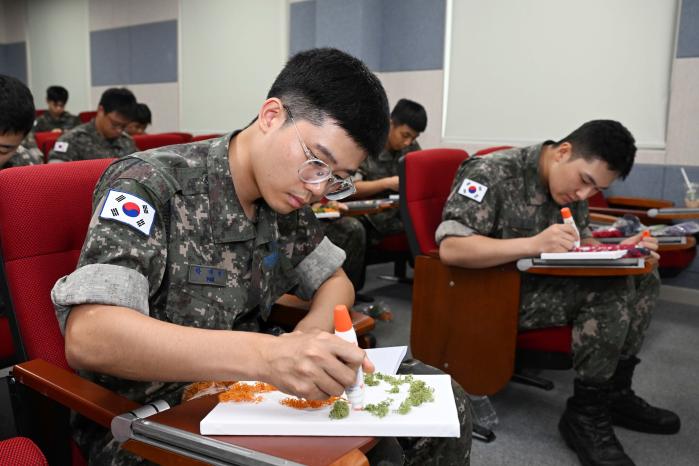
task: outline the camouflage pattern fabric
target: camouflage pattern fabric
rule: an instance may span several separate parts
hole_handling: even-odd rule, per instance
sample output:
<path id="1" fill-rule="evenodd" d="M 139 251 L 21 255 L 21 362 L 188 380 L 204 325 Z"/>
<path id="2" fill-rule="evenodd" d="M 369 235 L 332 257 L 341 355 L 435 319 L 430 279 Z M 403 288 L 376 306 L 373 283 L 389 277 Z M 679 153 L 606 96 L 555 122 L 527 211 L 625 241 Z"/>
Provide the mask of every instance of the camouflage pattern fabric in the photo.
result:
<path id="1" fill-rule="evenodd" d="M 384 149 L 379 155 L 367 157 L 358 170 L 355 179 L 359 181 L 371 181 L 399 175 L 399 158 L 408 153 L 422 148 L 415 142 L 402 150 L 395 151 Z M 362 217 L 367 228 L 368 246 L 375 246 L 385 236 L 400 233 L 404 231 L 399 209 L 390 209 L 383 212 Z M 378 199 L 385 198 L 396 192 L 386 191 L 373 196 Z"/>
<path id="2" fill-rule="evenodd" d="M 366 249 L 366 231 L 361 221 L 354 217 L 347 216 L 332 220 L 321 222 L 326 236 L 337 246 L 346 252 L 346 260 L 343 265 L 343 269 L 352 283 L 356 291 L 360 290 L 364 284 L 364 260 Z"/>
<path id="3" fill-rule="evenodd" d="M 28 149 L 21 145 L 20 145 L 15 153 L 0 169 L 15 167 L 32 165 L 44 163 L 43 154 L 37 149 Z"/>
<path id="4" fill-rule="evenodd" d="M 73 115 L 66 111 L 65 111 L 57 118 L 55 118 L 47 111 L 40 116 L 35 120 L 34 127 L 32 131 L 39 132 L 51 131 L 55 129 L 60 129 L 64 131 L 69 130 L 80 125 L 81 122 L 78 116 Z"/>
<path id="5" fill-rule="evenodd" d="M 110 166 L 97 184 L 93 199 L 93 215 L 76 272 L 58 281 L 52 293 L 60 324 L 64 326 L 68 313 L 63 307 L 88 302 L 104 302 L 97 289 L 113 288 L 115 305 L 137 291 L 122 279 L 133 273 L 146 283 L 142 291 L 143 306 L 132 306 L 157 319 L 182 325 L 213 329 L 248 329 L 251 321 L 267 318 L 273 303 L 286 291 L 309 300 L 318 286 L 337 270 L 344 258 L 324 248 L 338 249 L 325 238 L 311 209 L 307 207 L 286 215 L 277 214 L 261 199 L 257 204 L 257 219 L 253 222 L 246 216 L 235 193 L 228 161 L 229 135 L 221 138 L 149 151 L 121 159 Z M 90 464 L 144 464 L 141 460 L 121 450 L 108 431 L 78 417 L 74 422 L 76 441 L 90 457 Z M 141 404 L 161 398 L 173 405 L 178 403 L 184 383 L 138 382 L 81 370 L 81 375 Z M 157 210 L 155 221 L 148 236 L 128 224 L 100 217 L 107 194 L 111 188 L 137 196 Z M 88 267 L 98 267 L 97 273 L 79 274 Z M 66 296 L 73 296 L 73 302 L 58 304 Z M 76 283 L 70 277 L 80 275 Z"/>
<path id="6" fill-rule="evenodd" d="M 132 138 L 124 133 L 116 139 L 110 140 L 105 139 L 97 130 L 95 124 L 95 119 L 89 122 L 78 126 L 60 136 L 49 154 L 49 160 L 76 161 L 103 158 L 119 158 L 137 152 L 138 150 L 134 143 Z M 64 143 L 68 146 L 66 147 L 58 143 Z"/>
<path id="7" fill-rule="evenodd" d="M 575 368 L 581 378 L 596 382 L 608 380 L 614 372 L 620 355 L 633 355 L 639 351 L 659 292 L 659 276 L 654 272 L 642 277 L 590 278 L 568 278 L 522 275 L 522 284 L 520 306 L 520 329 L 531 329 L 567 325 L 573 325 L 573 341 L 572 348 Z M 561 223 L 560 208 L 553 200 L 539 177 L 538 163 L 543 144 L 508 150 L 466 160 L 459 168 L 443 213 L 443 220 L 436 233 L 438 243 L 446 236 L 467 236 L 475 234 L 502 239 L 534 236 L 555 223 Z M 570 207 L 582 238 L 590 237 L 587 201 L 572 203 Z M 480 203 L 457 192 L 466 178 L 486 186 L 487 190 Z"/>

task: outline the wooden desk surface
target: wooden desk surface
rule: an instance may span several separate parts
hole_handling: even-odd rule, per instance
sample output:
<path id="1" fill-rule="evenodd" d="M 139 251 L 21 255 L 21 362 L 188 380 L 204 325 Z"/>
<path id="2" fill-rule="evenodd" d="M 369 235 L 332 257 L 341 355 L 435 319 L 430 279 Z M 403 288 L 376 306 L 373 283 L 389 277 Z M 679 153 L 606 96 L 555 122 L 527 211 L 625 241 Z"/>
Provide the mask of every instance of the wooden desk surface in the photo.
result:
<path id="1" fill-rule="evenodd" d="M 605 276 L 643 275 L 649 273 L 658 265 L 658 260 L 651 258 L 646 258 L 644 264 L 644 268 L 635 268 L 627 267 L 621 268 L 589 267 L 540 267 L 534 266 L 528 269 L 525 273 L 531 274 L 557 276 L 583 277 L 594 276 L 598 277 Z"/>
<path id="2" fill-rule="evenodd" d="M 290 436 L 209 436 L 214 439 L 311 466 L 341 465 L 345 466 L 367 464 L 366 459 L 358 452 L 366 452 L 378 442 L 374 437 L 312 437 Z M 179 405 L 150 417 L 147 419 L 194 433 L 199 434 L 199 422 L 217 405 L 217 395 L 208 395 Z"/>

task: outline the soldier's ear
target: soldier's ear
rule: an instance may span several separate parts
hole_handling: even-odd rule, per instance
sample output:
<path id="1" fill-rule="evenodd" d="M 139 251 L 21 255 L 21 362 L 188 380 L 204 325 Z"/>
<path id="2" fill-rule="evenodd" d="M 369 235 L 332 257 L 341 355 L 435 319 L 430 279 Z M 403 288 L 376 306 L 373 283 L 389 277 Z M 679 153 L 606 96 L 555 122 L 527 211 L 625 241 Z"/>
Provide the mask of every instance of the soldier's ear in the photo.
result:
<path id="1" fill-rule="evenodd" d="M 557 162 L 566 161 L 570 159 L 572 155 L 572 145 L 567 142 L 563 142 L 556 148 L 555 155 L 555 159 Z"/>
<path id="2" fill-rule="evenodd" d="M 271 131 L 283 125 L 286 118 L 286 114 L 284 110 L 282 102 L 277 98 L 269 98 L 264 102 L 259 111 L 257 123 L 260 130 L 264 133 Z"/>

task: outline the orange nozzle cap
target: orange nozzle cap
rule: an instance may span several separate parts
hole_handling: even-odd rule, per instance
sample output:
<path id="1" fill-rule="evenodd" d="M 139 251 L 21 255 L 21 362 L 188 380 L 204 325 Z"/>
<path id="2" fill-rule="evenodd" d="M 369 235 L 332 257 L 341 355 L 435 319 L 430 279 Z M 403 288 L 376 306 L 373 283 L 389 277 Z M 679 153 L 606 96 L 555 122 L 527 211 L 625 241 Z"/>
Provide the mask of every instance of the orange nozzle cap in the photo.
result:
<path id="1" fill-rule="evenodd" d="M 649 230 L 644 230 L 642 234 L 642 238 L 647 238 L 651 236 L 651 234 Z"/>
<path id="2" fill-rule="evenodd" d="M 352 322 L 347 307 L 344 305 L 336 305 L 334 309 L 334 318 L 335 330 L 341 332 L 349 331 L 352 327 Z"/>
<path id="3" fill-rule="evenodd" d="M 571 218 L 572 216 L 572 214 L 569 208 L 567 207 L 565 207 L 561 209 L 561 214 L 564 219 L 567 218 Z"/>

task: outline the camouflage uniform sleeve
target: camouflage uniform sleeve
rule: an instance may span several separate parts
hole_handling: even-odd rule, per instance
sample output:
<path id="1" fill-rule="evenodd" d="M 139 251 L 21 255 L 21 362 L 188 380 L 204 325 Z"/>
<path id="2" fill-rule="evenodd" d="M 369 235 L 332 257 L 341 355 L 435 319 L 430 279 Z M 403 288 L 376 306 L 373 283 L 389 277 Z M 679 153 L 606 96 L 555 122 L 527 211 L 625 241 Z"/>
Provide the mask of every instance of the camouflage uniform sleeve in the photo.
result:
<path id="1" fill-rule="evenodd" d="M 53 148 L 49 153 L 49 161 L 54 160 L 69 161 L 82 160 L 84 159 L 82 146 L 83 148 L 86 144 L 90 147 L 90 142 L 84 142 L 80 141 L 82 133 L 67 132 L 61 135 L 57 140 Z M 61 151 L 56 151 L 56 145 L 60 142 L 64 142 L 68 145 L 66 149 Z"/>
<path id="2" fill-rule="evenodd" d="M 299 285 L 294 293 L 302 299 L 311 299 L 317 289 L 333 274 L 341 267 L 345 259 L 345 252 L 333 244 L 324 234 L 321 226 L 309 206 L 298 211 L 298 221 L 292 261 L 299 278 Z"/>
<path id="3" fill-rule="evenodd" d="M 435 234 L 435 238 L 438 245 L 446 236 L 460 236 L 464 237 L 474 235 L 490 236 L 494 230 L 497 222 L 497 215 L 499 211 L 500 197 L 497 180 L 493 179 L 492 174 L 486 164 L 481 163 L 479 159 L 469 159 L 464 162 L 459 169 L 452 185 L 451 191 L 444 208 L 441 222 Z M 459 189 L 466 179 L 479 183 L 488 189 L 480 202 L 458 193 Z"/>
<path id="4" fill-rule="evenodd" d="M 99 217 L 108 193 L 106 188 L 93 213 L 76 271 L 58 280 L 53 289 L 51 295 L 62 332 L 65 332 L 65 324 L 72 306 L 91 303 L 127 307 L 149 316 L 149 300 L 160 287 L 166 270 L 167 249 L 166 238 L 161 215 L 162 207 L 155 203 L 153 198 L 142 185 L 132 179 L 118 179 L 108 187 L 135 195 L 155 207 L 156 215 L 149 237 L 127 224 Z"/>

